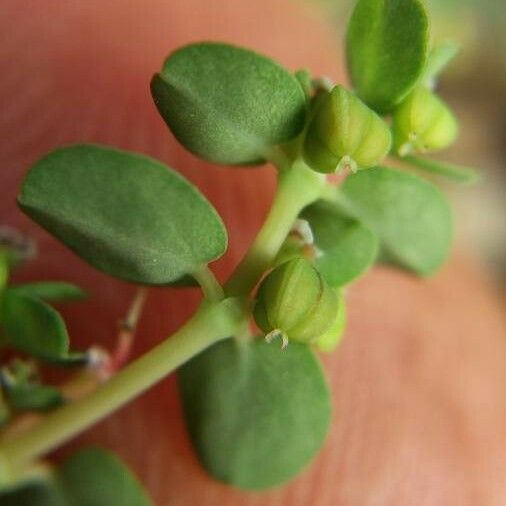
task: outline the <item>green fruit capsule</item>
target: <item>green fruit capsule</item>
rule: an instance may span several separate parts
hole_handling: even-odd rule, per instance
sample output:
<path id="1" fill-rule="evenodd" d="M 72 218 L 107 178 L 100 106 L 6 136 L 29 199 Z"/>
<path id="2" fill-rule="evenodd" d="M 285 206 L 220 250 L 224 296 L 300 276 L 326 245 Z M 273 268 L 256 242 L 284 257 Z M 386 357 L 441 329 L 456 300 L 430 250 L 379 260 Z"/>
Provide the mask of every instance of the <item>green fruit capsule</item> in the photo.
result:
<path id="1" fill-rule="evenodd" d="M 266 334 L 266 340 L 270 341 L 276 337 L 282 337 L 284 348 L 290 340 L 306 343 L 316 339 L 330 329 L 335 321 L 338 310 L 338 297 L 336 291 L 327 284 L 317 270 L 306 260 L 302 258 L 295 258 L 284 263 L 276 268 L 264 279 L 259 288 L 253 314 L 257 324 Z"/>
<path id="2" fill-rule="evenodd" d="M 444 149 L 454 142 L 458 134 L 458 124 L 450 109 L 438 98 L 436 94 L 426 88 L 420 87 L 411 93 L 394 112 L 393 119 L 394 147 L 396 152 L 401 156 L 405 156 L 414 152 L 429 152 Z"/>
<path id="3" fill-rule="evenodd" d="M 323 352 L 331 352 L 340 344 L 346 325 L 347 317 L 345 300 L 341 290 L 335 289 L 338 296 L 338 311 L 334 322 L 328 330 L 315 341 L 316 347 Z"/>
<path id="4" fill-rule="evenodd" d="M 368 168 L 378 165 L 390 151 L 392 139 L 390 131 L 386 123 L 371 109 L 352 93 L 338 85 L 321 100 L 311 121 L 306 135 L 303 152 L 304 159 L 313 170 L 324 173 L 331 173 L 346 168 L 354 171 Z"/>

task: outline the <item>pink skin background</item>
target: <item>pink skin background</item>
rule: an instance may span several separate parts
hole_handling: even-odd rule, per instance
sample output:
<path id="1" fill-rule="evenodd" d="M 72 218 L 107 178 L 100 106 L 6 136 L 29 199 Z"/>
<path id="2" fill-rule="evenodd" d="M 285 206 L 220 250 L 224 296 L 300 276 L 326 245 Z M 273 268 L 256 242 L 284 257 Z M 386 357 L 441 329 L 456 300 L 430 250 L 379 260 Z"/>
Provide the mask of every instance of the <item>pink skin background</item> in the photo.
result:
<path id="1" fill-rule="evenodd" d="M 290 485 L 263 494 L 244 494 L 212 480 L 199 466 L 185 431 L 173 375 L 59 451 L 58 458 L 85 444 L 99 444 L 118 452 L 132 467 L 153 495 L 156 505 L 257 506 L 289 505 L 294 506 L 478 506 L 505 504 L 506 420 L 506 338 L 500 303 L 477 268 L 463 255 L 454 255 L 436 278 L 422 281 L 387 268 L 377 268 L 348 290 L 349 326 L 340 350 L 324 358 L 333 394 L 334 411 L 331 434 L 316 460 Z M 234 169 L 212 166 L 187 153 L 177 144 L 155 111 L 148 90 L 149 79 L 167 54 L 181 45 L 195 40 L 222 40 L 252 47 L 273 57 L 293 70 L 306 65 L 316 74 L 343 80 L 342 45 L 322 10 L 290 0 L 257 0 L 253 2 L 210 0 L 83 0 L 3 0 L 0 9 L 0 175 L 0 220 L 29 232 L 39 241 L 41 256 L 16 275 L 15 280 L 62 279 L 78 282 L 93 294 L 88 302 L 63 308 L 76 347 L 113 344 L 118 319 L 123 315 L 134 292 L 133 287 L 97 273 L 24 217 L 16 208 L 15 197 L 21 178 L 29 165 L 47 151 L 63 143 L 94 141 L 151 154 L 179 170 L 211 198 L 229 228 L 230 246 L 227 256 L 212 267 L 223 280 L 241 257 L 266 214 L 275 185 L 272 168 Z M 153 289 L 142 319 L 133 354 L 139 355 L 178 327 L 192 312 L 200 296 L 193 290 Z"/>

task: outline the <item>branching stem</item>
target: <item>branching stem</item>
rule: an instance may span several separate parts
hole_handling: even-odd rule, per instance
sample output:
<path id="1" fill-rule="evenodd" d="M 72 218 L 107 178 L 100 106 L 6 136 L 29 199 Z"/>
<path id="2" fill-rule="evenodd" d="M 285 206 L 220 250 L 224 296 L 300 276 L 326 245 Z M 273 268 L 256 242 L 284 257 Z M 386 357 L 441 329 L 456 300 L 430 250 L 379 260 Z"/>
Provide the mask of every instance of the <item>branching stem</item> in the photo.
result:
<path id="1" fill-rule="evenodd" d="M 279 172 L 278 181 L 278 188 L 272 206 L 265 222 L 248 252 L 225 285 L 225 293 L 230 296 L 237 296 L 249 294 L 266 270 L 270 267 L 297 217 L 302 209 L 319 198 L 325 186 L 325 180 L 323 176 L 312 171 L 298 158 L 291 166 Z"/>
<path id="2" fill-rule="evenodd" d="M 224 298 L 224 293 L 223 289 L 212 272 L 206 264 L 192 274 L 201 287 L 205 297 L 208 301 L 213 302 L 218 302 Z"/>
<path id="3" fill-rule="evenodd" d="M 0 459 L 9 466 L 10 474 L 15 476 L 34 460 L 55 448 L 102 419 L 155 384 L 188 360 L 217 341 L 233 335 L 244 320 L 242 301 L 235 299 L 227 299 L 217 303 L 203 305 L 188 322 L 169 338 L 126 367 L 110 380 L 88 396 L 74 403 L 55 410 L 36 426 L 17 437 L 3 441 L 0 447 Z"/>
<path id="4" fill-rule="evenodd" d="M 271 265 L 301 210 L 308 205 L 321 197 L 326 185 L 324 177 L 310 170 L 299 158 L 279 168 L 278 187 L 269 215 L 248 252 L 223 289 L 207 265 L 192 273 L 201 286 L 205 296 L 204 302 L 192 318 L 172 336 L 127 366 L 88 396 L 48 414 L 39 424 L 12 438 L 6 436 L 0 443 L 0 461 L 8 467 L 11 475 L 16 476 L 35 460 L 99 421 L 162 379 L 181 365 L 217 341 L 244 331 L 249 315 L 245 301 L 264 273 Z M 134 327 L 145 296 L 143 291 L 136 300 L 132 312 L 132 321 L 126 322 Z"/>

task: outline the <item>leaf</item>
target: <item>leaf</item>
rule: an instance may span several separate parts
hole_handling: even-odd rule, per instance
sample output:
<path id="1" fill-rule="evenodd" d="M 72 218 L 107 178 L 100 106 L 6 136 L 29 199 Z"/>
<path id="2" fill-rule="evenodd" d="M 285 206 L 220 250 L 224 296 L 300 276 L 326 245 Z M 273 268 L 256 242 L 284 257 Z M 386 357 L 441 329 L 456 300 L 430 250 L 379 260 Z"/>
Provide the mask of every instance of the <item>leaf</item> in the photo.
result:
<path id="1" fill-rule="evenodd" d="M 344 215 L 337 205 L 326 201 L 319 201 L 303 210 L 301 217 L 309 222 L 314 238 L 314 243 L 317 249 L 315 261 L 315 266 L 331 286 L 336 287 L 348 284 L 366 271 L 374 262 L 378 249 L 378 240 L 375 234 L 359 221 Z"/>
<path id="2" fill-rule="evenodd" d="M 452 234 L 452 223 L 451 212 L 446 197 L 437 187 L 415 175 L 388 168 L 380 167 L 349 176 L 337 191 L 337 202 L 343 211 L 360 220 L 379 236 L 383 251 L 391 262 L 422 275 L 432 275 L 447 258 L 451 244 Z"/>
<path id="3" fill-rule="evenodd" d="M 59 313 L 43 301 L 23 294 L 19 294 L 14 291 L 6 290 L 0 306 L 0 319 L 8 337 L 8 344 L 37 358 L 54 362 L 68 363 L 79 362 L 85 360 L 85 354 L 69 353 L 69 338 L 65 324 Z"/>
<path id="4" fill-rule="evenodd" d="M 55 281 L 50 281 L 46 282 L 39 282 L 27 283 L 20 285 L 11 286 L 10 291 L 16 293 L 42 299 L 48 301 L 61 301 L 80 300 L 86 298 L 87 294 L 79 287 L 70 283 Z"/>
<path id="5" fill-rule="evenodd" d="M 423 76 L 423 80 L 425 85 L 430 88 L 434 88 L 435 81 L 438 76 L 454 58 L 459 53 L 459 45 L 452 41 L 445 41 L 434 47 L 429 54 L 425 70 Z"/>
<path id="6" fill-rule="evenodd" d="M 199 287 L 200 285 L 199 284 L 193 276 L 189 275 L 183 275 L 182 277 L 172 282 L 171 283 L 171 287 L 180 288 L 195 287 Z"/>
<path id="7" fill-rule="evenodd" d="M 226 230 L 216 211 L 200 192 L 182 177 L 159 162 L 145 156 L 95 145 L 76 145 L 54 151 L 34 165 L 25 179 L 18 201 L 24 212 L 95 267 L 113 276 L 139 283 L 163 285 L 175 280 L 222 255 L 227 247 Z"/>
<path id="8" fill-rule="evenodd" d="M 422 3 L 418 0 L 358 0 L 349 24 L 347 34 L 347 61 L 352 83 L 360 97 L 371 107 L 380 113 L 389 113 L 406 96 L 415 85 L 424 71 L 427 57 L 428 19 Z"/>
<path id="9" fill-rule="evenodd" d="M 261 163 L 272 146 L 288 141 L 298 135 L 304 126 L 306 107 L 305 95 L 297 80 L 292 74 L 272 60 L 249 50 L 221 43 L 211 43 L 207 42 L 188 45 L 172 53 L 166 60 L 160 73 L 154 76 L 151 83 L 151 90 L 156 107 L 176 138 L 190 151 L 209 161 L 225 164 L 237 165 Z"/>
<path id="10" fill-rule="evenodd" d="M 414 156 L 404 156 L 406 157 L 399 158 L 399 160 L 415 167 L 429 173 L 444 177 L 452 181 L 464 184 L 470 185 L 479 181 L 480 177 L 476 171 L 472 168 L 448 163 L 433 159 L 422 158 Z"/>
<path id="11" fill-rule="evenodd" d="M 1 506 L 72 506 L 64 501 L 60 491 L 54 483 L 43 481 L 31 481 L 27 483 L 8 491 L 0 491 L 0 502 Z"/>
<path id="12" fill-rule="evenodd" d="M 143 487 L 136 478 L 117 456 L 102 449 L 96 448 L 87 448 L 76 453 L 66 460 L 59 471 L 59 480 L 68 506 L 150 506 L 152 503 Z"/>
<path id="13" fill-rule="evenodd" d="M 74 454 L 66 460 L 57 472 L 34 480 L 33 477 L 15 488 L 0 495 L 0 505 L 5 506 L 151 506 L 152 503 L 142 486 L 126 466 L 113 454 L 104 450 L 96 448 L 88 448 Z"/>
<path id="14" fill-rule="evenodd" d="M 299 83 L 304 93 L 307 102 L 309 102 L 311 98 L 312 90 L 313 87 L 311 74 L 309 70 L 303 68 L 298 70 L 293 74 Z"/>
<path id="15" fill-rule="evenodd" d="M 8 400 L 12 406 L 19 410 L 47 410 L 61 405 L 64 401 L 62 394 L 57 388 L 46 385 L 23 383 L 25 384 L 14 385 L 6 389 Z"/>
<path id="16" fill-rule="evenodd" d="M 192 442 L 203 465 L 215 478 L 244 489 L 258 490 L 278 485 L 290 479 L 303 469 L 320 449 L 329 428 L 330 412 L 329 391 L 320 364 L 307 345 L 292 343 L 282 352 L 274 343 L 270 345 L 263 340 L 256 339 L 250 343 L 239 344 L 232 340 L 222 341 L 202 353 L 181 368 L 179 374 L 179 386 L 182 397 L 185 416 Z"/>
<path id="17" fill-rule="evenodd" d="M 64 398 L 61 392 L 57 388 L 50 386 L 41 384 L 37 368 L 35 363 L 31 361 L 18 359 L 14 359 L 0 369 L 0 380 L 1 386 L 11 406 L 18 410 L 46 410 L 58 406 L 64 402 Z"/>

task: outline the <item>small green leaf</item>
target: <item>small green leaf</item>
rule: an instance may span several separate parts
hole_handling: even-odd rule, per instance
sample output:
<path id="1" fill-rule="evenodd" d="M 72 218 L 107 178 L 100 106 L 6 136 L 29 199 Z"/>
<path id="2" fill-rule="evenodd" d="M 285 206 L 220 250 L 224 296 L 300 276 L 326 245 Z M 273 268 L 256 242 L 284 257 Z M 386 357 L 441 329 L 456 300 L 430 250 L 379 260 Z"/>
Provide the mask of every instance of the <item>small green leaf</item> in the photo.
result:
<path id="1" fill-rule="evenodd" d="M 21 294 L 17 294 L 9 290 L 5 294 L 1 305 L 2 321 L 8 335 L 10 344 L 16 348 L 37 357 L 46 358 L 59 357 L 66 354 L 69 344 L 69 340 L 65 324 L 59 313 L 51 307 L 40 300 Z"/>
<path id="2" fill-rule="evenodd" d="M 222 342 L 203 352 L 180 369 L 179 383 L 186 420 L 193 444 L 204 467 L 216 478 L 241 488 L 255 490 L 276 486 L 290 479 L 303 469 L 315 455 L 323 443 L 329 427 L 330 413 L 330 401 L 328 388 L 320 364 L 307 345 L 291 343 L 282 352 L 275 343 L 269 345 L 259 338 L 250 343 L 239 344 L 232 340 Z"/>
<path id="3" fill-rule="evenodd" d="M 51 481 L 38 480 L 28 482 L 23 484 L 19 487 L 4 492 L 0 491 L 0 506 L 74 506 L 67 503 L 62 496 L 60 491 L 56 484 Z"/>
<path id="4" fill-rule="evenodd" d="M 66 499 L 66 503 L 70 506 L 150 506 L 152 503 L 144 489 L 137 479 L 118 457 L 111 453 L 99 448 L 87 448 L 74 454 L 64 462 L 59 471 L 59 480 Z"/>
<path id="5" fill-rule="evenodd" d="M 54 151 L 35 164 L 26 177 L 18 200 L 21 207 L 27 214 L 95 267 L 113 276 L 139 283 L 154 284 L 167 284 L 191 272 L 222 255 L 227 247 L 226 230 L 216 211 L 200 192 L 182 177 L 161 163 L 145 156 L 94 145 L 77 145 Z"/>
<path id="6" fill-rule="evenodd" d="M 337 191 L 337 203 L 343 210 L 361 221 L 378 235 L 384 255 L 392 262 L 422 275 L 432 275 L 447 258 L 451 244 L 452 234 L 452 221 L 450 208 L 447 199 L 437 187 L 417 176 L 393 169 L 379 167 L 349 176 Z"/>
<path id="7" fill-rule="evenodd" d="M 57 406 L 63 403 L 64 399 L 62 394 L 57 388 L 47 385 L 41 384 L 36 364 L 32 361 L 18 359 L 14 359 L 0 369 L 0 382 L 6 397 L 12 407 L 18 410 L 46 410 Z"/>
<path id="8" fill-rule="evenodd" d="M 374 262 L 378 249 L 378 240 L 375 234 L 359 221 L 344 215 L 338 206 L 333 203 L 325 201 L 320 201 L 308 207 L 302 212 L 301 217 L 309 222 L 314 238 L 314 242 L 317 249 L 315 265 L 330 286 L 336 287 L 348 284 L 366 271 Z"/>
<path id="9" fill-rule="evenodd" d="M 449 163 L 438 160 L 422 158 L 414 156 L 406 156 L 399 159 L 402 161 L 426 172 L 441 176 L 455 182 L 471 185 L 479 181 L 480 177 L 476 171 L 472 168 Z"/>
<path id="10" fill-rule="evenodd" d="M 57 311 L 41 300 L 23 294 L 19 294 L 14 291 L 6 290 L 0 306 L 0 318 L 8 338 L 8 344 L 37 358 L 54 362 L 64 363 L 84 360 L 84 355 L 76 353 L 69 353 L 69 339 L 64 321 Z"/>
<path id="11" fill-rule="evenodd" d="M 452 41 L 445 41 L 435 46 L 431 51 L 429 55 L 423 77 L 423 81 L 426 86 L 430 88 L 433 88 L 437 77 L 454 58 L 459 53 L 459 45 Z"/>
<path id="12" fill-rule="evenodd" d="M 306 104 L 304 93 L 296 78 L 289 72 L 272 60 L 249 50 L 221 43 L 198 43 L 183 47 L 170 55 L 165 62 L 161 72 L 153 77 L 151 84 L 152 95 L 159 112 L 175 136 L 187 149 L 203 158 L 214 162 L 236 165 L 261 163 L 272 146 L 285 142 L 295 137 L 304 127 Z"/>
<path id="13" fill-rule="evenodd" d="M 20 285 L 11 286 L 10 291 L 16 293 L 42 299 L 48 301 L 61 301 L 80 300 L 86 298 L 87 294 L 79 287 L 70 283 L 54 281 L 50 281 L 46 282 L 39 282 L 27 283 Z"/>
<path id="14" fill-rule="evenodd" d="M 15 384 L 19 384 L 38 379 L 38 371 L 36 363 L 30 360 L 24 360 L 16 357 L 11 360 L 0 369 L 0 382 L 4 385 L 8 387 Z"/>
<path id="15" fill-rule="evenodd" d="M 89 448 L 77 452 L 67 459 L 57 471 L 38 478 L 31 477 L 14 488 L 0 495 L 0 505 L 5 506 L 152 506 L 152 503 L 142 486 L 126 466 L 113 454 L 104 450 L 96 448 Z"/>
<path id="16" fill-rule="evenodd" d="M 62 394 L 57 388 L 51 386 L 32 383 L 24 383 L 6 388 L 7 397 L 11 405 L 18 410 L 47 410 L 61 405 L 64 401 Z"/>
<path id="17" fill-rule="evenodd" d="M 422 2 L 418 0 L 359 0 L 352 15 L 347 31 L 347 60 L 352 82 L 359 96 L 371 107 L 380 113 L 388 113 L 406 96 L 415 85 L 424 71 L 427 57 L 428 19 Z"/>

